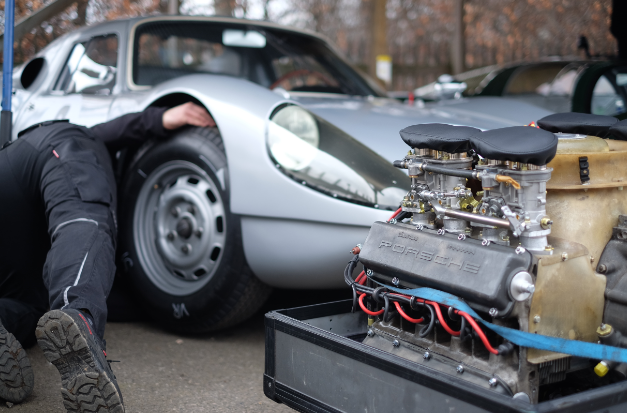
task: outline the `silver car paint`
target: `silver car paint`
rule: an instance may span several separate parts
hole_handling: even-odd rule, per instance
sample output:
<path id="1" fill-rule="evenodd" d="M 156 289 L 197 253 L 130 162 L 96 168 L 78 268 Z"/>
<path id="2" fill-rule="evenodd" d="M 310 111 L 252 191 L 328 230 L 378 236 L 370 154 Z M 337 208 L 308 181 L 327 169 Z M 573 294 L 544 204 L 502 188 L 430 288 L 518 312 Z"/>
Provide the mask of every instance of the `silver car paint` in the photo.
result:
<path id="1" fill-rule="evenodd" d="M 552 113 L 542 108 L 501 98 L 492 98 L 488 97 L 445 101 L 420 107 L 403 104 L 393 99 L 365 97 L 350 97 L 338 95 L 326 98 L 320 94 L 290 93 L 290 97 L 318 115 L 342 129 L 362 142 L 390 161 L 394 161 L 405 154 L 408 148 L 400 138 L 398 132 L 405 127 L 420 123 L 445 123 L 477 127 L 483 130 L 528 124 Z"/>
<path id="2" fill-rule="evenodd" d="M 499 123 L 462 106 L 451 108 L 441 104 L 436 108 L 411 108 L 388 99 L 296 94 L 281 95 L 246 80 L 219 75 L 197 74 L 174 79 L 146 90 L 129 90 L 126 63 L 130 55 L 129 41 L 123 41 L 130 29 L 147 18 L 106 23 L 69 34 L 39 54 L 47 59 L 41 78 L 28 90 L 16 90 L 14 133 L 36 122 L 56 118 L 68 118 L 75 123 L 90 126 L 130 112 L 143 110 L 158 98 L 173 93 L 186 93 L 203 103 L 215 119 L 223 138 L 229 166 L 228 175 L 232 212 L 241 215 L 245 255 L 255 274 L 271 286 L 296 288 L 331 288 L 342 284 L 342 271 L 349 257 L 347 250 L 364 239 L 372 222 L 387 218 L 391 212 L 360 206 L 332 198 L 298 184 L 278 171 L 267 154 L 266 133 L 270 112 L 280 104 L 290 102 L 304 106 L 343 129 L 390 160 L 403 155 L 408 150 L 398 136 L 399 129 L 416 123 L 443 122 L 476 126 L 486 129 L 525 123 L 512 120 Z M 59 95 L 51 90 L 74 44 L 92 37 L 116 32 L 120 38 L 117 82 L 111 96 Z M 203 19 L 204 20 L 243 22 L 239 19 Z M 19 79 L 19 67 L 14 77 Z M 494 102 L 495 110 L 500 103 Z"/>

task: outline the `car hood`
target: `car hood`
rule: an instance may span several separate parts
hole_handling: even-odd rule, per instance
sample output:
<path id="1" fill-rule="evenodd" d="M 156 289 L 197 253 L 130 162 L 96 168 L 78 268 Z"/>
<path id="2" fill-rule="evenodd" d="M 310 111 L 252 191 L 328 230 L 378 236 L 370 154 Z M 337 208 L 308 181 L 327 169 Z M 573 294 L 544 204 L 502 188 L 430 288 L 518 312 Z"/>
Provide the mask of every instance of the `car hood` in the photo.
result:
<path id="1" fill-rule="evenodd" d="M 524 125 L 553 113 L 528 104 L 499 98 L 481 97 L 446 101 L 428 104 L 423 107 L 411 106 L 389 98 L 351 97 L 339 95 L 329 96 L 292 93 L 290 98 L 351 135 L 390 161 L 402 158 L 407 153 L 408 147 L 400 138 L 399 131 L 408 126 L 424 123 L 442 123 L 475 127 L 483 130 Z"/>

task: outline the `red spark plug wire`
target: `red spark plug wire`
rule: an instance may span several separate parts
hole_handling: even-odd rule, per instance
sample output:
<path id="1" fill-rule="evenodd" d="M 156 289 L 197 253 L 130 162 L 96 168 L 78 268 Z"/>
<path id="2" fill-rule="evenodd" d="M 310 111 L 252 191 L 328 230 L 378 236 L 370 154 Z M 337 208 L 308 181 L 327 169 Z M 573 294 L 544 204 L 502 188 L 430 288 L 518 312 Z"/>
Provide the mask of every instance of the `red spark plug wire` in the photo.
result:
<path id="1" fill-rule="evenodd" d="M 363 302 L 364 296 L 365 298 L 366 293 L 362 293 L 364 294 L 361 294 L 358 301 L 361 308 L 364 312 L 370 315 L 375 316 L 381 315 L 386 310 L 382 309 L 376 312 L 371 311 L 366 308 Z"/>
<path id="2" fill-rule="evenodd" d="M 401 211 L 402 213 L 402 208 L 398 208 L 400 209 L 397 209 L 387 221 L 388 222 L 395 218 Z"/>
<path id="3" fill-rule="evenodd" d="M 455 331 L 450 328 L 444 319 L 439 305 L 438 303 L 430 301 L 425 301 L 425 303 L 432 305 L 434 308 L 439 321 L 443 328 L 450 334 L 454 336 L 460 336 L 460 332 L 459 331 Z"/>
<path id="4" fill-rule="evenodd" d="M 474 319 L 467 313 L 463 312 L 464 311 L 455 310 L 455 313 L 463 316 L 466 320 L 472 327 L 480 338 L 487 350 L 491 353 L 497 355 L 499 354 L 498 350 L 494 349 L 489 342 L 485 334 Z"/>
<path id="5" fill-rule="evenodd" d="M 423 319 L 425 318 L 416 319 L 409 317 L 402 309 L 401 305 L 396 301 L 394 301 L 395 306 L 397 310 L 402 317 L 408 321 L 412 323 L 419 323 L 425 320 Z"/>
<path id="6" fill-rule="evenodd" d="M 367 278 L 365 273 L 363 270 L 357 277 L 355 280 L 355 282 L 361 285 L 364 285 Z"/>
<path id="7" fill-rule="evenodd" d="M 423 302 L 432 305 L 434 308 L 439 321 L 443 328 L 450 334 L 454 336 L 460 336 L 460 332 L 452 330 L 445 321 L 440 308 L 440 304 L 432 301 L 428 301 L 419 299 L 416 299 L 417 302 Z M 393 293 L 389 294 L 403 297 L 410 299 L 411 297 L 402 294 Z"/>
<path id="8" fill-rule="evenodd" d="M 499 351 L 492 347 L 484 332 L 475 320 L 467 313 L 458 310 L 454 310 L 455 314 L 463 316 L 477 334 L 488 351 L 493 354 L 498 355 Z M 416 302 L 428 304 L 433 306 L 439 321 L 443 328 L 450 334 L 454 336 L 460 336 L 461 332 L 452 330 L 445 321 L 439 303 L 431 301 L 415 298 Z M 408 316 L 397 301 L 393 301 L 395 306 L 400 315 L 408 321 L 414 323 L 421 323 L 425 318 L 415 319 Z M 384 309 L 374 312 L 367 309 L 363 302 L 363 300 L 367 293 L 362 293 L 359 298 L 359 304 L 362 310 L 368 314 L 374 316 L 381 315 L 384 311 Z M 363 285 L 368 278 L 363 270 L 355 281 Z M 392 296 L 405 297 L 403 298 L 411 299 L 411 297 L 403 294 L 395 293 L 388 293 Z M 449 307 L 443 304 L 442 304 L 444 307 Z"/>

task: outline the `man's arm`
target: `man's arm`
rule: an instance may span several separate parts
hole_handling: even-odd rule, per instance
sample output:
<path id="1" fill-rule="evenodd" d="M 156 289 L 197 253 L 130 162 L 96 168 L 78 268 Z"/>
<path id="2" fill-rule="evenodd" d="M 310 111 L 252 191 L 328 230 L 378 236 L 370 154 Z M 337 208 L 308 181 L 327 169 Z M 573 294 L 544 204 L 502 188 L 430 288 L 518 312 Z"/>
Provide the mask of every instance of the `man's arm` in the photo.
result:
<path id="1" fill-rule="evenodd" d="M 162 139 L 168 137 L 171 131 L 188 124 L 202 127 L 215 126 L 215 122 L 205 109 L 193 103 L 189 102 L 169 109 L 165 108 L 150 107 L 141 112 L 124 115 L 108 122 L 96 125 L 91 128 L 92 133 L 108 147 L 110 151 L 114 152 L 128 145 L 140 144 L 152 137 Z"/>

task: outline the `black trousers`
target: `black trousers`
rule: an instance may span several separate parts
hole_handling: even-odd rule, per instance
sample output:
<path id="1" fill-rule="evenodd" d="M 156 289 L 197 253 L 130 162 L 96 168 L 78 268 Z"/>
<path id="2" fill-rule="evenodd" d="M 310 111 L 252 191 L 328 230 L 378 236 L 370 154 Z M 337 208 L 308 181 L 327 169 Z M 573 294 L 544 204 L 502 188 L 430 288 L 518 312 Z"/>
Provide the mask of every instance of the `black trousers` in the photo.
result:
<path id="1" fill-rule="evenodd" d="M 87 309 L 94 319 L 94 329 L 102 338 L 107 315 L 106 299 L 112 286 L 115 271 L 116 207 L 116 190 L 109 156 L 103 144 L 92 138 L 87 129 L 68 124 L 56 124 L 33 130 L 0 152 L 0 318 L 5 327 L 26 347 L 35 343 L 34 331 L 38 320 L 47 310 L 68 308 Z"/>

